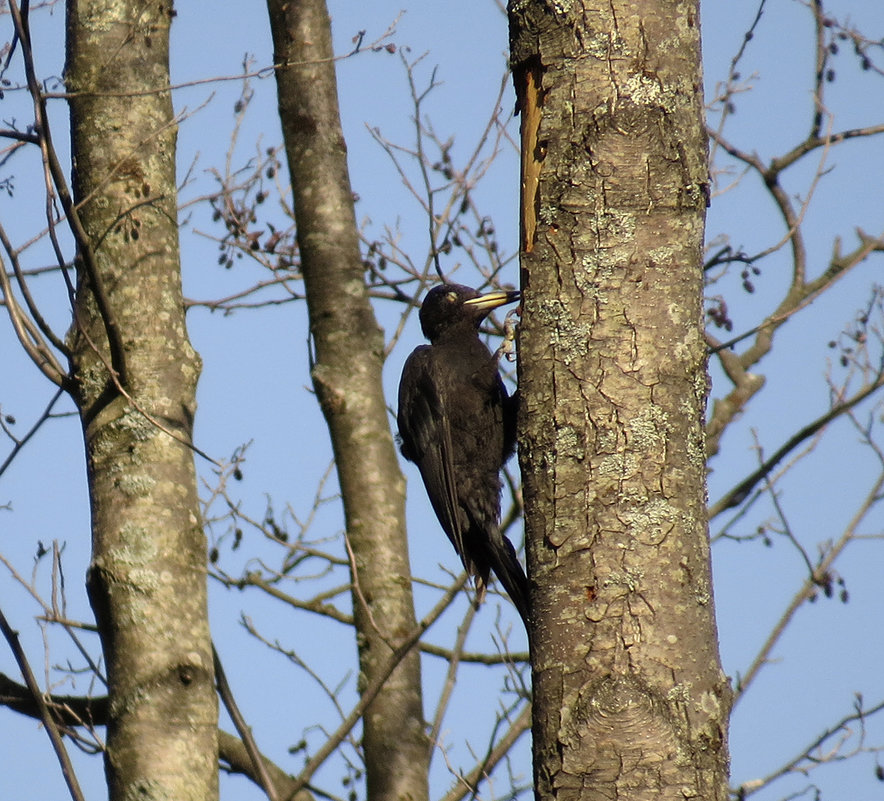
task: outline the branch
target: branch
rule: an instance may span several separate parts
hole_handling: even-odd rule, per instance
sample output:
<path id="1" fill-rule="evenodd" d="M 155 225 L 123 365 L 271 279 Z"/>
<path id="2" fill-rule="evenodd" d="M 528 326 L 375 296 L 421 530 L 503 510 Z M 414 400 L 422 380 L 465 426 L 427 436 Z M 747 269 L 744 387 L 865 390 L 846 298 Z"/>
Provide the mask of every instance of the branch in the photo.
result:
<path id="1" fill-rule="evenodd" d="M 231 773 L 235 773 L 245 776 L 258 784 L 260 783 L 254 773 L 254 767 L 252 755 L 244 744 L 242 740 L 223 730 L 219 730 L 219 756 Z M 294 781 L 292 777 L 264 755 L 258 754 L 264 770 L 281 793 L 286 793 Z M 309 791 L 301 789 L 297 793 L 292 801 L 313 801 L 314 797 Z"/>
<path id="2" fill-rule="evenodd" d="M 884 237 L 871 237 L 858 228 L 859 245 L 847 254 L 842 254 L 840 239 L 836 238 L 828 267 L 819 277 L 809 282 L 793 283 L 776 310 L 748 334 L 757 334 L 755 341 L 743 354 L 735 354 L 727 348 L 728 343 L 719 343 L 710 333 L 705 334 L 709 351 L 717 355 L 722 369 L 735 387 L 725 398 L 714 402 L 712 415 L 707 425 L 707 456 L 717 454 L 719 440 L 725 428 L 743 409 L 764 384 L 764 378 L 748 371 L 771 350 L 775 331 L 794 315 L 811 304 L 813 300 L 874 252 L 884 252 Z M 741 335 L 730 342 L 736 343 L 747 336 Z"/>
<path id="3" fill-rule="evenodd" d="M 762 667 L 768 663 L 770 654 L 799 608 L 815 594 L 816 588 L 824 583 L 825 577 L 835 560 L 854 538 L 858 527 L 870 509 L 881 499 L 880 494 L 884 485 L 884 472 L 882 472 L 868 493 L 865 500 L 856 513 L 839 539 L 823 557 L 811 575 L 806 578 L 783 613 L 745 674 L 741 677 L 735 688 L 732 709 L 736 706 Z"/>
<path id="4" fill-rule="evenodd" d="M 76 801 L 85 801 L 77 779 L 57 726 L 45 698 L 38 685 L 19 641 L 17 633 L 10 626 L 1 609 L 0 612 L 0 628 L 11 649 L 25 680 L 29 693 L 39 712 L 39 717 L 45 727 L 62 769 L 63 774 L 72 798 Z"/>
<path id="5" fill-rule="evenodd" d="M 259 783 L 271 801 L 276 801 L 279 797 L 275 784 L 269 774 L 263 758 L 258 748 L 251 731 L 239 709 L 234 698 L 216 648 L 213 643 L 212 648 L 215 676 L 218 693 L 239 734 L 251 760 L 254 771 Z"/>
<path id="6" fill-rule="evenodd" d="M 36 433 L 45 421 L 51 417 L 51 411 L 53 407 L 62 395 L 63 389 L 59 388 L 55 393 L 50 401 L 38 419 L 24 436 L 20 439 L 13 438 L 15 443 L 13 449 L 0 466 L 0 477 L 5 471 L 12 462 L 18 453 Z"/>
<path id="7" fill-rule="evenodd" d="M 70 727 L 81 726 L 86 722 L 94 726 L 107 725 L 108 711 L 108 696 L 89 697 L 62 695 L 46 695 L 45 701 L 56 724 Z M 245 776 L 260 785 L 252 754 L 242 740 L 227 732 L 219 729 L 219 757 L 230 772 Z M 40 710 L 34 696 L 27 687 L 11 680 L 6 674 L 0 673 L 0 704 L 29 717 L 41 719 Z M 294 780 L 291 776 L 265 756 L 258 754 L 264 770 L 275 786 L 286 792 Z M 313 795 L 301 789 L 294 801 L 312 801 Z"/>
<path id="8" fill-rule="evenodd" d="M 128 381 L 125 353 L 122 338 L 101 281 L 89 237 L 83 226 L 66 183 L 65 176 L 52 141 L 44 96 L 36 76 L 27 21 L 21 14 L 15 0 L 10 0 L 9 7 L 17 33 L 20 38 L 28 88 L 33 100 L 37 130 L 40 137 L 40 144 L 45 166 L 52 178 L 58 197 L 79 250 L 80 259 L 88 278 L 93 295 L 106 332 L 113 368 L 121 384 L 126 385 Z"/>
<path id="9" fill-rule="evenodd" d="M 736 791 L 737 798 L 743 799 L 765 788 L 778 779 L 792 773 L 808 773 L 809 769 L 827 761 L 848 758 L 843 755 L 839 757 L 837 754 L 844 742 L 851 734 L 849 725 L 859 721 L 861 729 L 861 740 L 864 733 L 865 720 L 884 709 L 884 700 L 868 709 L 862 709 L 862 699 L 859 695 L 855 705 L 856 711 L 843 717 L 834 724 L 826 729 L 817 737 L 797 756 L 775 771 L 763 778 L 742 783 Z M 844 739 L 836 744 L 832 753 L 821 758 L 813 756 L 813 752 L 823 747 L 826 742 L 838 734 L 843 734 Z M 858 752 L 862 747 L 861 742 L 853 753 Z M 811 763 L 803 767 L 802 763 Z"/>
<path id="10" fill-rule="evenodd" d="M 458 628 L 456 640 L 450 657 L 444 685 L 439 698 L 428 738 L 430 750 L 434 749 L 438 741 L 444 717 L 457 679 L 457 675 L 466 639 L 475 618 L 476 607 L 472 602 L 469 606 L 461 624 Z"/>
<path id="11" fill-rule="evenodd" d="M 461 801 L 469 794 L 473 799 L 476 795 L 476 789 L 481 780 L 503 759 L 522 734 L 529 730 L 531 724 L 532 706 L 529 702 L 525 706 L 504 736 L 498 743 L 491 748 L 485 758 L 467 774 L 459 776 L 458 784 L 448 793 L 439 801 Z"/>
<path id="12" fill-rule="evenodd" d="M 421 637 L 446 609 L 466 582 L 465 573 L 459 581 L 452 585 L 432 609 L 387 658 L 368 685 L 363 689 L 359 700 L 348 715 L 326 742 L 311 759 L 297 778 L 292 789 L 287 797 L 287 801 L 295 801 L 296 793 L 306 787 L 313 775 L 344 739 L 383 687 L 392 672 Z"/>
<path id="13" fill-rule="evenodd" d="M 45 376 L 56 386 L 64 387 L 68 381 L 67 373 L 41 335 L 37 327 L 20 306 L 13 293 L 11 283 L 4 265 L 0 262 L 0 295 L 4 300 L 12 326 L 24 351 Z M 14 253 L 1 225 L 0 227 L 0 241 L 10 257 L 15 261 Z M 14 270 L 17 278 L 21 272 L 14 266 Z"/>
<path id="14" fill-rule="evenodd" d="M 528 652 L 498 653 L 465 652 L 459 654 L 459 661 L 463 663 L 472 663 L 490 666 L 508 663 L 528 663 L 530 656 Z M 421 642 L 419 647 L 422 653 L 438 657 L 447 661 L 453 659 L 453 649 L 445 648 L 431 643 Z"/>
<path id="15" fill-rule="evenodd" d="M 737 506 L 744 501 L 755 486 L 770 473 L 785 456 L 833 420 L 851 409 L 884 385 L 884 372 L 879 372 L 875 381 L 848 400 L 835 405 L 826 413 L 802 428 L 788 440 L 770 457 L 762 462 L 759 468 L 727 493 L 709 509 L 708 517 L 712 519 L 723 511 Z"/>

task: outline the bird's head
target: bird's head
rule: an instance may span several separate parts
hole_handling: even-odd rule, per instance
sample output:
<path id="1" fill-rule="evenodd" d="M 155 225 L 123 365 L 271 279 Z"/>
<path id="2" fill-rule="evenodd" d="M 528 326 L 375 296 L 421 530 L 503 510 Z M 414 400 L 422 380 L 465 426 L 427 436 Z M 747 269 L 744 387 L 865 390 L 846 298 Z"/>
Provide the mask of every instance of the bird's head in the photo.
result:
<path id="1" fill-rule="evenodd" d="M 435 342 L 452 328 L 463 326 L 477 331 L 482 321 L 495 308 L 519 300 L 521 294 L 517 291 L 498 291 L 482 294 L 467 286 L 446 283 L 435 286 L 427 293 L 421 306 L 419 316 L 423 333 L 430 342 Z"/>

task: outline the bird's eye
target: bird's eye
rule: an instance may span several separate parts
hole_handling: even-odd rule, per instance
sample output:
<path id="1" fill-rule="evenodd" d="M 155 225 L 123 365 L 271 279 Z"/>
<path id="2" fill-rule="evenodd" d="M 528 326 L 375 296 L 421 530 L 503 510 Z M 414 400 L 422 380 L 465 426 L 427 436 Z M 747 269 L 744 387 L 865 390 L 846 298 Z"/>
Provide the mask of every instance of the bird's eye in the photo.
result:
<path id="1" fill-rule="evenodd" d="M 450 303 L 454 303 L 457 299 L 458 298 L 457 293 L 453 292 L 448 292 L 446 295 L 446 301 Z"/>

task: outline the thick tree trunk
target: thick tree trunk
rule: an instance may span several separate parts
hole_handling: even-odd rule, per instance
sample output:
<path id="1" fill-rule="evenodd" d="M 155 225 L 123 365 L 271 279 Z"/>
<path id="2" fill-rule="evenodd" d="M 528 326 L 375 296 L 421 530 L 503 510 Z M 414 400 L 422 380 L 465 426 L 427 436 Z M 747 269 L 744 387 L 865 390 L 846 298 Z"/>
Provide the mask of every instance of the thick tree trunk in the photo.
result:
<path id="1" fill-rule="evenodd" d="M 73 373 L 84 430 L 93 522 L 93 551 L 89 574 L 90 596 L 102 638 L 109 685 L 109 713 L 106 762 L 110 799 L 137 798 L 213 799 L 217 797 L 217 712 L 206 598 L 206 557 L 190 441 L 200 360 L 187 339 L 180 282 L 175 171 L 176 129 L 168 86 L 168 39 L 172 2 L 70 0 L 67 7 L 67 87 L 71 97 L 74 192 L 88 245 L 79 249 L 75 323 L 71 333 Z"/>
<path id="2" fill-rule="evenodd" d="M 538 799 L 725 799 L 727 766 L 726 731 L 730 693 L 718 659 L 705 508 L 704 410 L 707 384 L 703 338 L 701 252 L 707 191 L 706 146 L 702 115 L 698 8 L 695 0 L 660 0 L 559 3 L 511 0 L 510 9 L 513 67 L 522 118 L 523 176 L 522 286 L 524 302 L 519 344 L 520 440 L 530 575 L 536 587 L 533 628 L 535 777 Z"/>
<path id="3" fill-rule="evenodd" d="M 311 378 L 330 430 L 345 510 L 347 537 L 354 556 L 353 595 L 362 684 L 371 683 L 399 641 L 415 627 L 404 513 L 404 482 L 394 449 L 381 381 L 384 340 L 372 310 L 364 281 L 343 137 L 339 119 L 330 25 L 324 0 L 268 1 L 277 68 L 279 106 L 294 197 L 298 241 L 307 296 L 315 361 Z M 363 740 L 369 801 L 426 800 L 429 749 L 423 721 L 419 655 L 415 649 L 405 657 L 363 716 Z"/>

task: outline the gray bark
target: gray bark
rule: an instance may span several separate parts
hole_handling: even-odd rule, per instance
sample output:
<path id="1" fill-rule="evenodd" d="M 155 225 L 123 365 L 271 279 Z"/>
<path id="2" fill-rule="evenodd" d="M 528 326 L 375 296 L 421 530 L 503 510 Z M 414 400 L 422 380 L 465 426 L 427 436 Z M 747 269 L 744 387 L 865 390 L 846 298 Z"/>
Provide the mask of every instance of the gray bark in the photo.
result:
<path id="1" fill-rule="evenodd" d="M 324 0 L 306 0 L 296 3 L 268 0 L 277 69 L 279 106 L 293 190 L 297 232 L 315 356 L 312 381 L 329 428 L 344 505 L 346 532 L 355 565 L 352 596 L 359 649 L 361 688 L 372 682 L 396 647 L 415 627 L 405 522 L 405 487 L 393 443 L 381 380 L 384 342 L 365 285 L 343 137 L 339 119 L 330 25 Z M 414 648 L 403 659 L 363 716 L 363 740 L 368 798 L 372 801 L 427 799 L 429 744 L 424 730 L 419 654 Z"/>
<path id="2" fill-rule="evenodd" d="M 200 360 L 188 341 L 180 283 L 175 170 L 176 129 L 168 85 L 168 36 L 173 7 L 165 0 L 150 5 L 122 0 L 111 4 L 81 0 L 67 3 L 67 80 L 71 108 L 74 193 L 85 236 L 79 247 L 75 321 L 71 331 L 73 381 L 84 430 L 93 532 L 89 587 L 107 665 L 109 705 L 106 763 L 110 799 L 153 798 L 210 799 L 217 798 L 217 712 L 206 598 L 206 550 L 199 512 L 191 437 Z"/>
<path id="3" fill-rule="evenodd" d="M 534 674 L 534 747 L 536 792 L 539 799 L 725 799 L 726 795 L 726 732 L 730 690 L 720 667 L 713 607 L 705 501 L 704 415 L 707 384 L 702 326 L 702 247 L 707 190 L 706 142 L 703 128 L 698 11 L 695 1 L 585 2 L 510 2 L 512 58 L 522 120 L 522 285 L 524 301 L 519 343 L 520 435 L 529 571 L 535 585 L 532 651 Z"/>

